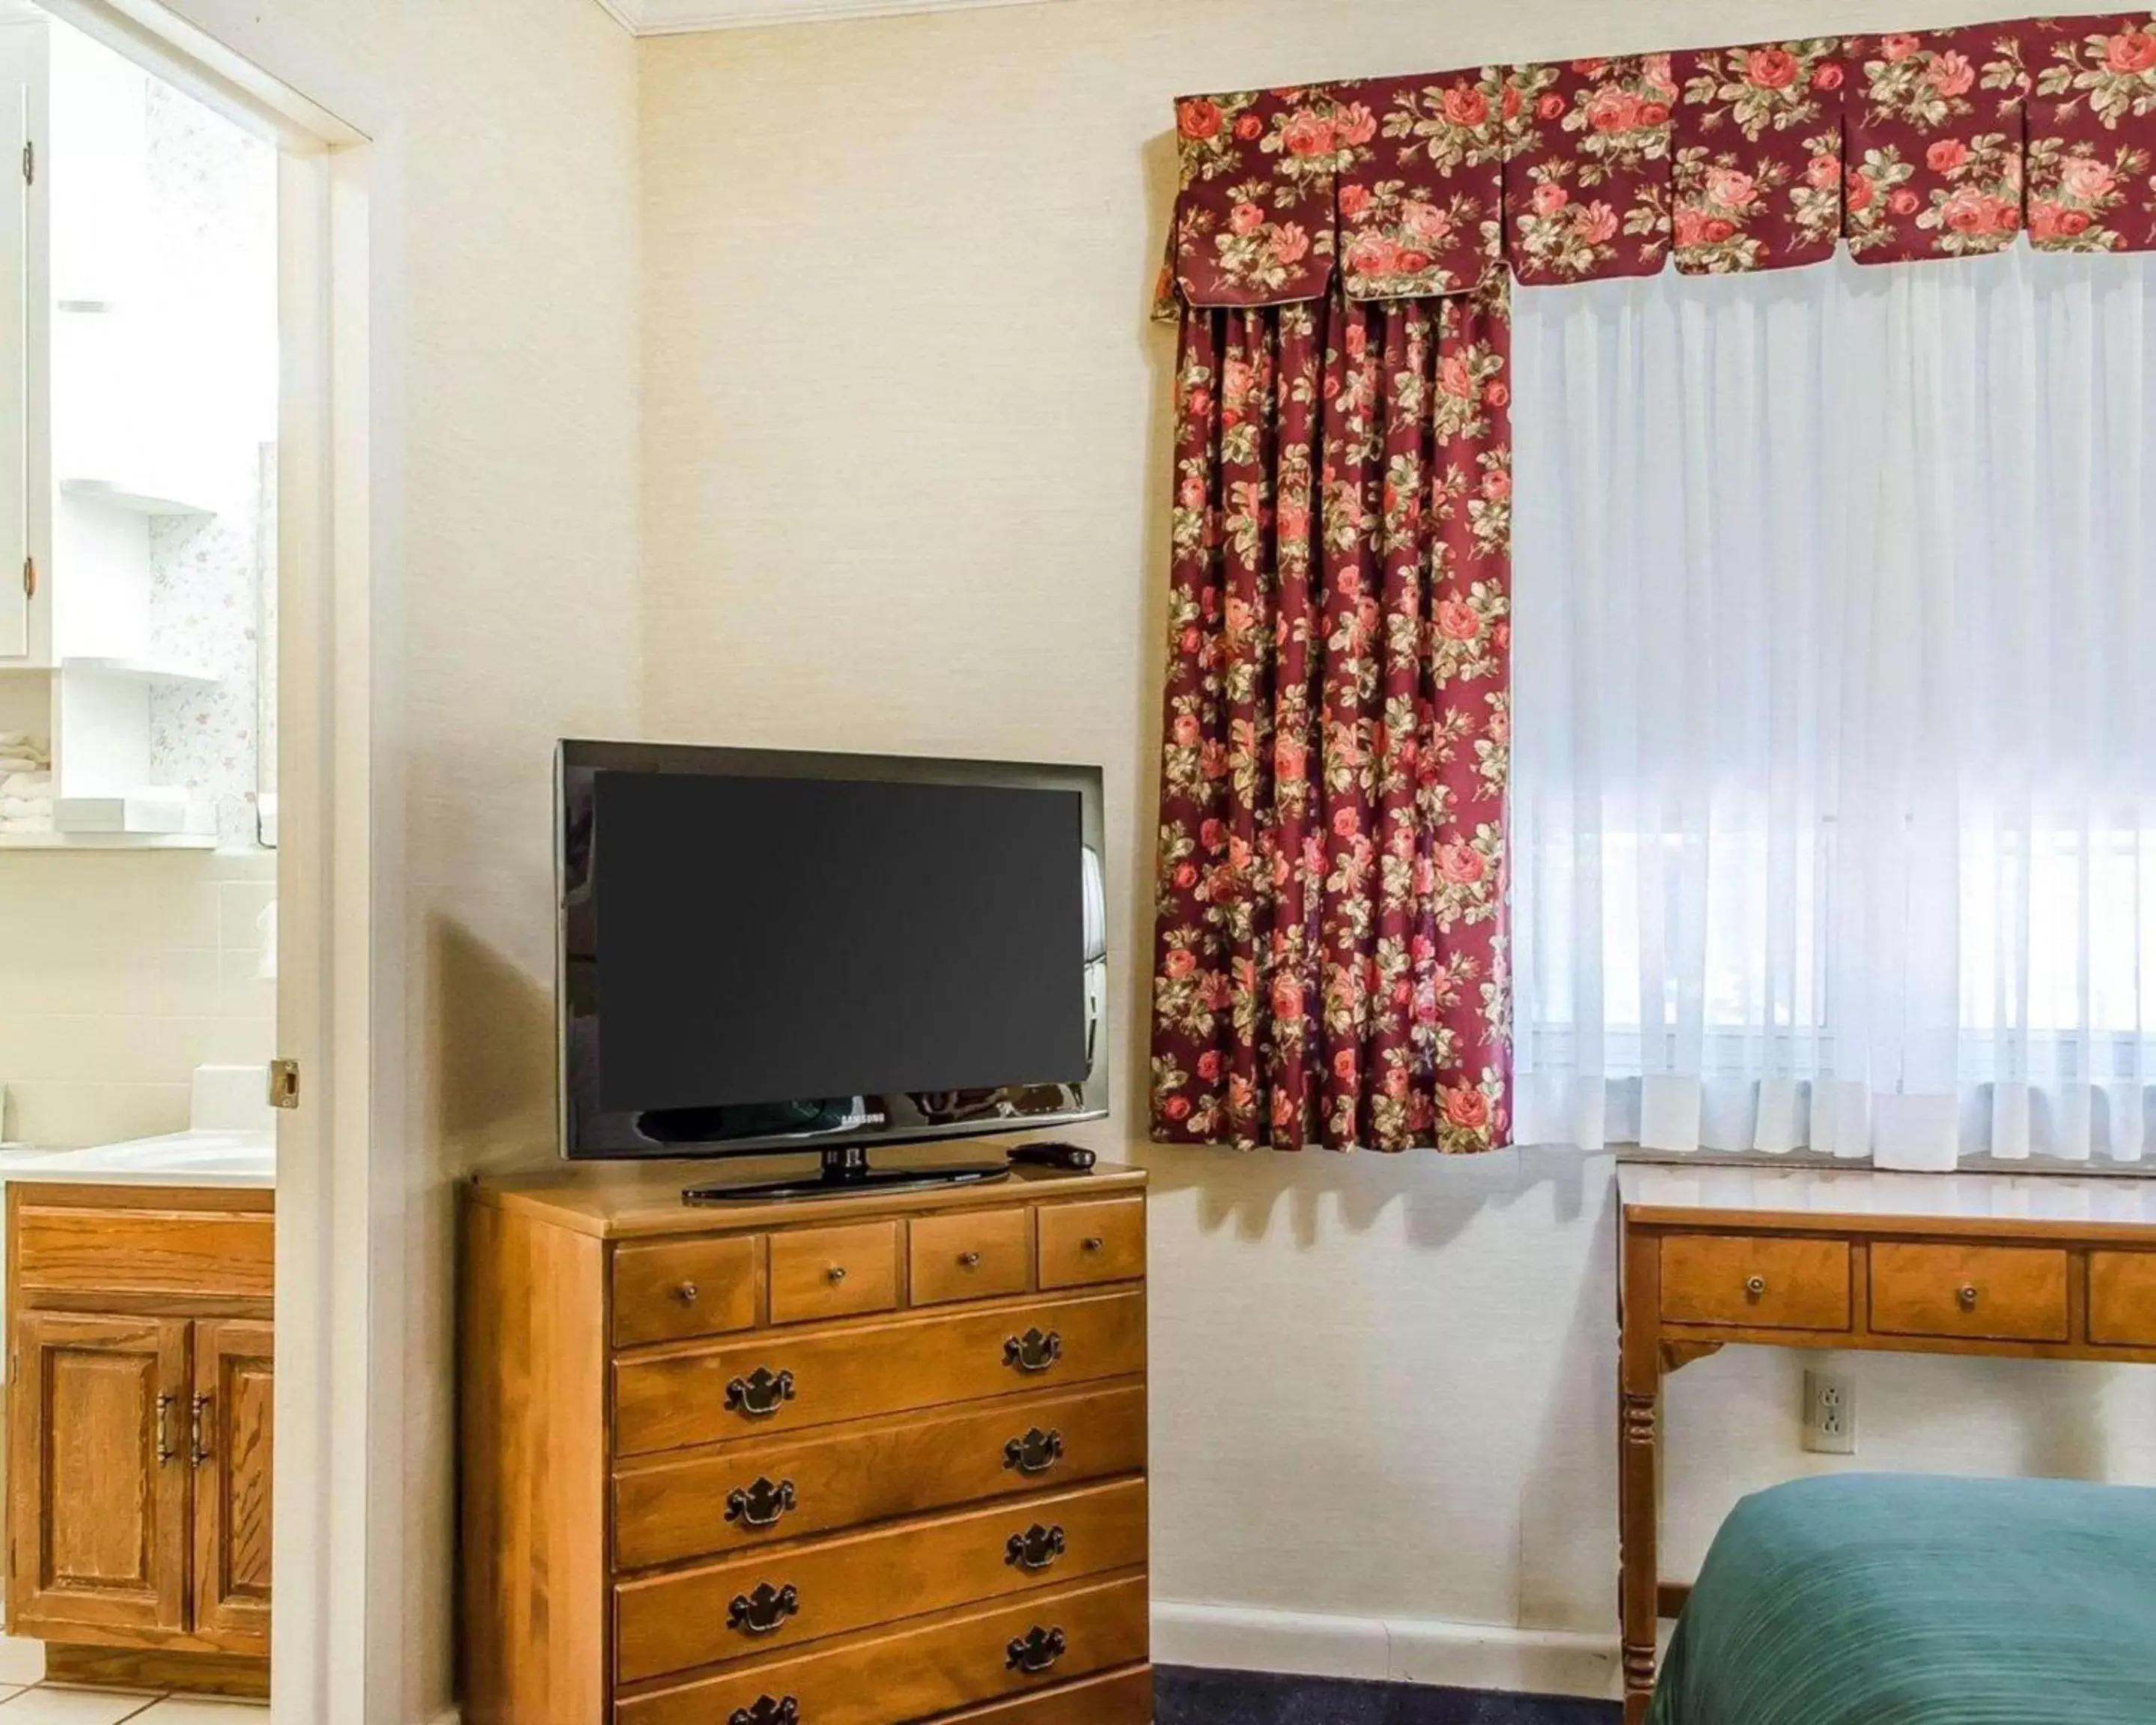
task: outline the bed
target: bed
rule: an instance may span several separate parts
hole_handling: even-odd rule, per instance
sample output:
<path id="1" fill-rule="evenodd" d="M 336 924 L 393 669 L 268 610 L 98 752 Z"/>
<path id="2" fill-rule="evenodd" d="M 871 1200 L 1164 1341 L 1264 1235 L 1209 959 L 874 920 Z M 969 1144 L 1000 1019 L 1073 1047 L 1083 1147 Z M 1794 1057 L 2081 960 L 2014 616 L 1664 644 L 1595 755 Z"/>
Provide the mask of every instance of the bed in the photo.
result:
<path id="1" fill-rule="evenodd" d="M 1674 1633 L 1655 1691 L 1648 1725 L 2119 1725 L 2156 1722 L 2156 1491 L 2050 1481 L 1840 1475 L 1783 1485 L 1743 1499 L 1717 1534 Z"/>

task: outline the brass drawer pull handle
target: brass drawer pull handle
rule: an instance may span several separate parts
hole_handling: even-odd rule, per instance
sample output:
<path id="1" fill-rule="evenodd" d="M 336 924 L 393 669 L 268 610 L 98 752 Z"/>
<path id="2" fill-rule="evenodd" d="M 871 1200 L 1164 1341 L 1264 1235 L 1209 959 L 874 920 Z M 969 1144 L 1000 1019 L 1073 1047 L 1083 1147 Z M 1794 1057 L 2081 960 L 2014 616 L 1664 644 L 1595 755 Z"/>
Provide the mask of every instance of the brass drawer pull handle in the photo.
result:
<path id="1" fill-rule="evenodd" d="M 1040 1675 L 1050 1670 L 1066 1652 L 1065 1633 L 1059 1627 L 1045 1629 L 1036 1625 L 1023 1637 L 1013 1639 L 1007 1645 L 1007 1669 L 1029 1675 Z"/>
<path id="2" fill-rule="evenodd" d="M 1065 1532 L 1061 1526 L 1046 1527 L 1035 1523 L 1024 1532 L 1012 1535 L 1007 1541 L 1005 1559 L 1007 1566 L 1036 1572 L 1047 1569 L 1066 1552 Z"/>
<path id="3" fill-rule="evenodd" d="M 1976 1310 L 1979 1298 L 1979 1291 L 1974 1284 L 1964 1284 L 1958 1289 L 1957 1296 L 1960 1309 L 1965 1312 L 1973 1312 Z"/>
<path id="4" fill-rule="evenodd" d="M 790 1584 L 776 1589 L 767 1584 L 760 1584 L 752 1594 L 737 1595 L 730 1604 L 727 1627 L 736 1631 L 753 1637 L 770 1635 L 783 1628 L 787 1620 L 797 1615 L 799 1609 L 798 1589 Z"/>
<path id="5" fill-rule="evenodd" d="M 199 1469 L 210 1459 L 211 1452 L 205 1437 L 206 1418 L 212 1404 L 212 1398 L 207 1394 L 198 1394 L 192 1399 L 191 1409 L 191 1466 Z"/>
<path id="6" fill-rule="evenodd" d="M 674 1291 L 675 1297 L 685 1306 L 695 1306 L 700 1293 L 697 1286 L 693 1281 L 684 1281 Z"/>
<path id="7" fill-rule="evenodd" d="M 961 1268 L 970 1271 L 978 1267 L 981 1260 L 978 1251 L 968 1250 L 961 1253 L 958 1256 L 957 1261 Z"/>
<path id="8" fill-rule="evenodd" d="M 1767 1286 L 1764 1276 L 1755 1275 L 1748 1277 L 1743 1287 L 1748 1301 L 1757 1302 L 1765 1295 Z"/>
<path id="9" fill-rule="evenodd" d="M 1035 1426 L 1021 1437 L 1012 1438 L 1004 1447 L 1004 1467 L 1029 1476 L 1048 1472 L 1063 1459 L 1065 1450 L 1060 1431 L 1053 1430 L 1045 1432 Z"/>
<path id="10" fill-rule="evenodd" d="M 730 1717 L 728 1725 L 799 1725 L 800 1716 L 797 1698 L 789 1696 L 777 1699 L 767 1694 L 761 1697 L 753 1707 L 737 1709 Z"/>
<path id="11" fill-rule="evenodd" d="M 784 1403 L 793 1400 L 796 1394 L 793 1375 L 788 1369 L 774 1375 L 767 1368 L 757 1368 L 747 1378 L 736 1378 L 728 1383 L 726 1395 L 726 1408 L 754 1420 L 776 1415 Z"/>
<path id="12" fill-rule="evenodd" d="M 1105 1246 L 1105 1239 L 1101 1236 L 1088 1236 L 1081 1241 L 1082 1250 L 1088 1254 L 1096 1254 L 1101 1252 Z"/>
<path id="13" fill-rule="evenodd" d="M 1031 1328 L 1022 1337 L 1008 1337 L 1004 1348 L 1004 1363 L 1024 1373 L 1035 1374 L 1047 1371 L 1060 1359 L 1062 1351 L 1060 1333 L 1051 1331 L 1045 1334 L 1037 1328 Z"/>
<path id="14" fill-rule="evenodd" d="M 841 1283 L 846 1279 L 847 1272 L 845 1266 L 839 1265 L 833 1265 L 826 1271 L 827 1280 L 834 1286 Z"/>
<path id="15" fill-rule="evenodd" d="M 174 1399 L 170 1394 L 162 1394 L 157 1398 L 156 1412 L 156 1459 L 161 1466 L 170 1464 L 176 1457 L 169 1430 L 170 1414 Z"/>
<path id="16" fill-rule="evenodd" d="M 737 1488 L 728 1494 L 725 1518 L 728 1522 L 752 1528 L 766 1528 L 777 1525 L 785 1514 L 797 1508 L 796 1484 L 790 1479 L 775 1483 L 762 1476 L 749 1486 Z"/>

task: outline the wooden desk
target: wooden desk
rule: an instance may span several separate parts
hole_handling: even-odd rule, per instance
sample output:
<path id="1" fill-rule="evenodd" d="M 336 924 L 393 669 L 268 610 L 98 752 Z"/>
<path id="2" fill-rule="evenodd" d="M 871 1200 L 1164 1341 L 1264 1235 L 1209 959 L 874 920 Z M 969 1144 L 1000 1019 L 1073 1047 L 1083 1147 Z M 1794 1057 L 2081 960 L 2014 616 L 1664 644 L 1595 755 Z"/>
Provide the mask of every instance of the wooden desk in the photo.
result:
<path id="1" fill-rule="evenodd" d="M 1629 1163 L 1620 1168 L 1620 1600 L 1626 1725 L 1645 1720 L 1655 1676 L 1657 1620 L 1680 1608 L 1686 1589 L 1661 1585 L 1658 1558 L 1659 1410 L 1663 1376 L 1729 1343 L 2156 1363 L 2156 1181 L 2061 1176 L 1914 1175 L 1852 1170 L 1703 1168 Z"/>

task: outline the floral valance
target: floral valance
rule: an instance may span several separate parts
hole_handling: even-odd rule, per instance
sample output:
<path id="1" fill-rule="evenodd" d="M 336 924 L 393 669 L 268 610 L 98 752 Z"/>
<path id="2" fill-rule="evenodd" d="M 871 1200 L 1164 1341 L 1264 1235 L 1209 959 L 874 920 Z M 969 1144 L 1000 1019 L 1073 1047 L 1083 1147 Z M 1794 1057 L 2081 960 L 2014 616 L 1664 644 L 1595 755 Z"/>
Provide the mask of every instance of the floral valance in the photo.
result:
<path id="1" fill-rule="evenodd" d="M 1279 304 L 1322 297 L 1337 276 L 1351 300 L 1442 295 L 1471 290 L 1502 266 L 1527 285 L 1656 273 L 1673 251 L 1680 270 L 1711 274 L 1791 267 L 1825 259 L 1842 242 L 1863 262 L 1907 261 L 1995 251 L 2025 228 L 2037 248 L 2065 250 L 2156 250 L 2156 14 L 2135 13 L 1520 65 L 1184 99 L 1177 105 L 1182 177 L 1163 297 L 1203 307 Z"/>

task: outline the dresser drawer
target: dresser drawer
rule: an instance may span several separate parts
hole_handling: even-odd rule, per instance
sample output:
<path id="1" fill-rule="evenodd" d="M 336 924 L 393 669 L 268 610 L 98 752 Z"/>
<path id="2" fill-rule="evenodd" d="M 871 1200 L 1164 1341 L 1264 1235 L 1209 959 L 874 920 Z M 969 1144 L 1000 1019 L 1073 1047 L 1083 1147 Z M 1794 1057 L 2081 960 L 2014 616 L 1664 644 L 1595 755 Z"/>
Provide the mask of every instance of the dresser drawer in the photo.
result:
<path id="1" fill-rule="evenodd" d="M 2089 1266 L 2089 1340 L 2101 1344 L 2156 1347 L 2156 1252 L 2094 1251 L 2091 1253 Z"/>
<path id="2" fill-rule="evenodd" d="M 614 1362 L 615 1451 L 624 1457 L 735 1438 L 892 1414 L 960 1401 L 1139 1373 L 1145 1363 L 1145 1303 L 1142 1291 L 957 1311 L 786 1335 L 767 1333 L 700 1351 Z"/>
<path id="3" fill-rule="evenodd" d="M 1671 1235 L 1661 1240 L 1660 1314 L 1667 1322 L 1774 1328 L 1845 1330 L 1851 1327 L 1850 1249 L 1846 1241 L 1750 1235 Z"/>
<path id="4" fill-rule="evenodd" d="M 910 1224 L 910 1297 L 914 1307 L 1025 1293 L 1031 1286 L 1030 1239 L 1027 1209 L 1020 1208 L 916 1219 Z"/>
<path id="5" fill-rule="evenodd" d="M 28 1295 L 199 1295 L 270 1300 L 275 1291 L 275 1218 L 267 1209 L 251 1212 L 121 1208 L 72 1208 L 24 1199 L 14 1210 L 15 1285 Z"/>
<path id="6" fill-rule="evenodd" d="M 782 1541 L 1142 1471 L 1147 1454 L 1146 1393 L 1140 1384 L 1045 1396 L 1013 1397 L 948 1413 L 871 1427 L 730 1445 L 723 1453 L 624 1471 L 613 1482 L 614 1567 L 629 1570 L 736 1552 Z"/>
<path id="7" fill-rule="evenodd" d="M 736 1236 L 626 1244 L 615 1249 L 611 1271 L 613 1342 L 618 1347 L 687 1339 L 753 1327 L 757 1320 L 757 1269 L 762 1241 L 756 1237 Z"/>
<path id="8" fill-rule="evenodd" d="M 1036 1593 L 988 1607 L 969 1608 L 898 1629 L 866 1633 L 837 1643 L 732 1667 L 715 1676 L 617 1702 L 614 1725 L 718 1725 L 740 1713 L 756 1722 L 798 1717 L 802 1725 L 904 1725 L 978 1703 L 1050 1690 L 1070 1680 L 1144 1661 L 1147 1645 L 1147 1586 L 1142 1575 Z"/>
<path id="9" fill-rule="evenodd" d="M 1146 1271 L 1145 1207 L 1142 1199 L 1041 1205 L 1037 1216 L 1040 1286 L 1045 1289 L 1140 1279 Z"/>
<path id="10" fill-rule="evenodd" d="M 615 1651 L 619 1681 L 630 1682 L 864 1630 L 893 1619 L 950 1609 L 1060 1581 L 1124 1568 L 1144 1562 L 1147 1542 L 1146 1486 L 1136 1479 L 1014 1502 L 762 1553 L 713 1566 L 620 1584 L 615 1588 Z"/>
<path id="11" fill-rule="evenodd" d="M 880 1221 L 851 1226 L 804 1230 L 773 1235 L 770 1240 L 770 1321 L 780 1324 L 889 1312 L 898 1307 L 899 1223 Z"/>
<path id="12" fill-rule="evenodd" d="M 2063 1343 L 2068 1336 L 2067 1295 L 2068 1255 L 2063 1249 L 1883 1242 L 1871 1248 L 1871 1326 L 1875 1332 L 1902 1335 Z"/>
<path id="13" fill-rule="evenodd" d="M 949 1715 L 940 1725 L 1153 1725 L 1152 1672 L 1143 1667 L 1071 1683 L 1056 1690 Z"/>

